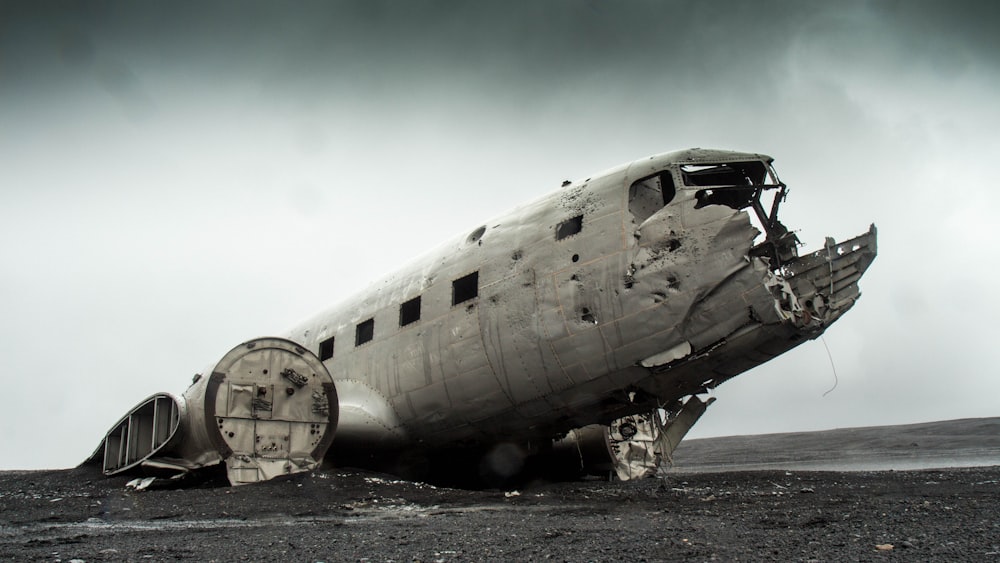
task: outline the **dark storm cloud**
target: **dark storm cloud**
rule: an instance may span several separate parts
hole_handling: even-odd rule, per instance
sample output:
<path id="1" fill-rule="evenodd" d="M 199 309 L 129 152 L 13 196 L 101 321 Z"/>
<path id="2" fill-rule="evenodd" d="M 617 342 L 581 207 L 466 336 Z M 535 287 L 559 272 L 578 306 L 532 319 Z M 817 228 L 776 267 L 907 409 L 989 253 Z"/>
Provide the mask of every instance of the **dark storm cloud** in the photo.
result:
<path id="1" fill-rule="evenodd" d="M 506 3 L 325 2 L 321 3 L 259 4 L 123 4 L 112 9 L 106 4 L 57 4 L 50 7 L 8 11 L 5 37 L 15 42 L 6 49 L 12 55 L 47 56 L 49 48 L 57 49 L 64 61 L 89 60 L 94 51 L 126 45 L 130 54 L 152 64 L 188 64 L 225 72 L 225 67 L 271 74 L 273 80 L 290 79 L 308 81 L 313 73 L 334 73 L 333 80 L 366 92 L 389 83 L 394 86 L 443 80 L 443 87 L 463 87 L 464 80 L 535 93 L 560 90 L 600 69 L 642 70 L 655 79 L 661 72 L 712 74 L 713 68 L 730 69 L 747 44 L 763 59 L 783 45 L 780 30 L 796 17 L 781 10 L 778 20 L 742 3 L 733 8 L 703 3 L 630 3 L 623 7 L 609 3 L 553 2 L 533 3 L 513 9 Z M 36 52 L 17 52 L 20 43 Z"/>
<path id="2" fill-rule="evenodd" d="M 994 66 L 997 41 L 986 23 L 998 10 L 979 3 L 864 3 L 821 6 L 800 2 L 542 2 L 513 6 L 504 2 L 377 2 L 191 3 L 19 3 L 6 6 L 3 65 L 14 77 L 29 80 L 55 54 L 65 64 L 82 65 L 108 51 L 128 53 L 128 60 L 106 62 L 95 70 L 98 79 L 133 114 L 153 106 L 141 87 L 141 73 L 160 68 L 176 70 L 176 79 L 254 80 L 263 94 L 304 104 L 344 98 L 374 102 L 410 97 L 415 105 L 487 96 L 501 109 L 588 94 L 648 104 L 686 103 L 686 95 L 708 91 L 724 97 L 757 101 L 783 87 L 785 54 L 818 34 L 820 48 L 849 52 L 852 57 L 881 56 L 872 49 L 894 54 L 888 65 L 914 66 L 954 73 L 969 63 Z M 41 64 L 40 68 L 18 63 L 24 56 Z"/>

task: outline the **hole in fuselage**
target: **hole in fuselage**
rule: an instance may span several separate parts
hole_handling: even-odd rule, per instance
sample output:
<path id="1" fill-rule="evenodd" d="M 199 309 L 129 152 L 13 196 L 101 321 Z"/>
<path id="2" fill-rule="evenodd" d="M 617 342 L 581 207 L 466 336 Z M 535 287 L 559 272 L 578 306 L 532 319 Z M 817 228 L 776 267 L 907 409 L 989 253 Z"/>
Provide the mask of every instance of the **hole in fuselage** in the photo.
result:
<path id="1" fill-rule="evenodd" d="M 556 240 L 560 240 L 581 232 L 582 228 L 582 215 L 579 215 L 558 224 L 556 228 Z"/>

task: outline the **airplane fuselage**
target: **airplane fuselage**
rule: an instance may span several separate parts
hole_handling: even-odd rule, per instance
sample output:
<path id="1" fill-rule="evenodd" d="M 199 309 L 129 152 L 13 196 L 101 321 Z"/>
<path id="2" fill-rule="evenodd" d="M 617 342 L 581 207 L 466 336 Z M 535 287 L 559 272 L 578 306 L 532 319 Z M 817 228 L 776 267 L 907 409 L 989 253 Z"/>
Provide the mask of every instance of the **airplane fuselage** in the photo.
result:
<path id="1" fill-rule="evenodd" d="M 184 473 L 225 462 L 231 483 L 247 483 L 316 467 L 323 459 L 372 461 L 375 452 L 403 456 L 408 452 L 478 452 L 507 445 L 554 459 L 570 450 L 569 467 L 605 469 L 615 447 L 611 435 L 628 442 L 639 421 L 622 418 L 656 411 L 655 443 L 650 464 L 668 455 L 707 406 L 697 395 L 820 334 L 860 297 L 857 282 L 876 255 L 876 229 L 840 244 L 828 239 L 821 250 L 799 257 L 798 240 L 777 218 L 786 191 L 766 155 L 693 149 L 645 158 L 575 182 L 514 211 L 478 225 L 378 283 L 292 329 L 284 338 L 265 337 L 240 344 L 197 377 L 181 398 L 158 393 L 139 404 L 115 424 L 90 459 L 102 461 L 107 475 L 141 468 Z M 619 459 L 618 476 L 633 474 L 628 461 Z M 595 451 L 605 459 L 589 464 L 585 451 Z"/>
<path id="2" fill-rule="evenodd" d="M 782 315 L 774 264 L 750 254 L 760 230 L 751 224 L 754 185 L 781 190 L 766 155 L 697 150 L 652 156 L 570 184 L 528 205 L 477 226 L 356 297 L 322 313 L 291 331 L 288 336 L 319 355 L 335 379 L 341 407 L 340 427 L 334 445 L 417 443 L 436 446 L 548 437 L 591 423 L 603 423 L 705 390 L 820 333 L 834 317 L 796 318 L 790 305 Z M 733 177 L 712 178 L 710 167 L 736 163 L 742 188 L 732 187 Z M 782 252 L 795 254 L 794 245 L 783 241 Z"/>

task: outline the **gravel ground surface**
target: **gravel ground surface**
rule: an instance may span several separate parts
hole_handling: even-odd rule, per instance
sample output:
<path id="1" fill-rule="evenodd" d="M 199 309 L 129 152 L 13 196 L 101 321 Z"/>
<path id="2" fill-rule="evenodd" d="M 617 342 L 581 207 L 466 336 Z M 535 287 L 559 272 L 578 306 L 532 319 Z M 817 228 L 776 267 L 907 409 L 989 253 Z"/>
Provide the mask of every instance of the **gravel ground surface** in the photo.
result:
<path id="1" fill-rule="evenodd" d="M 610 560 L 833 561 L 1000 561 L 1000 466 L 943 470 L 864 472 L 801 472 L 783 471 L 671 473 L 666 478 L 627 482 L 590 481 L 538 484 L 516 491 L 472 491 L 433 487 L 366 472 L 330 469 L 237 488 L 214 486 L 137 491 L 126 488 L 127 478 L 103 478 L 95 468 L 0 473 L 0 555 L 4 560 L 87 561 L 348 561 Z"/>

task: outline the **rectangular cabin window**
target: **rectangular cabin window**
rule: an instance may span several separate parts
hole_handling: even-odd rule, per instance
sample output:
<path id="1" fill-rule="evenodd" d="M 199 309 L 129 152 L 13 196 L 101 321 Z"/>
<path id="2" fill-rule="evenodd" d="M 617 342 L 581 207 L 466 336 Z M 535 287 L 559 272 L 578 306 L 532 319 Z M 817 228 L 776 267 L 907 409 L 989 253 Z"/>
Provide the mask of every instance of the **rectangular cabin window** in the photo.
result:
<path id="1" fill-rule="evenodd" d="M 324 361 L 333 357 L 334 347 L 334 336 L 320 342 L 319 353 L 319 360 Z"/>
<path id="2" fill-rule="evenodd" d="M 583 216 L 579 215 L 558 224 L 556 228 L 556 240 L 561 240 L 575 234 L 579 233 L 582 229 L 582 220 Z"/>
<path id="3" fill-rule="evenodd" d="M 478 271 L 453 281 L 453 294 L 452 305 L 456 305 L 474 298 L 478 296 Z"/>
<path id="4" fill-rule="evenodd" d="M 421 309 L 421 300 L 420 295 L 403 303 L 400 307 L 400 319 L 399 323 L 401 327 L 414 323 L 420 319 Z"/>
<path id="5" fill-rule="evenodd" d="M 356 330 L 356 346 L 359 346 L 373 339 L 374 331 L 374 319 L 369 319 L 357 325 Z"/>

